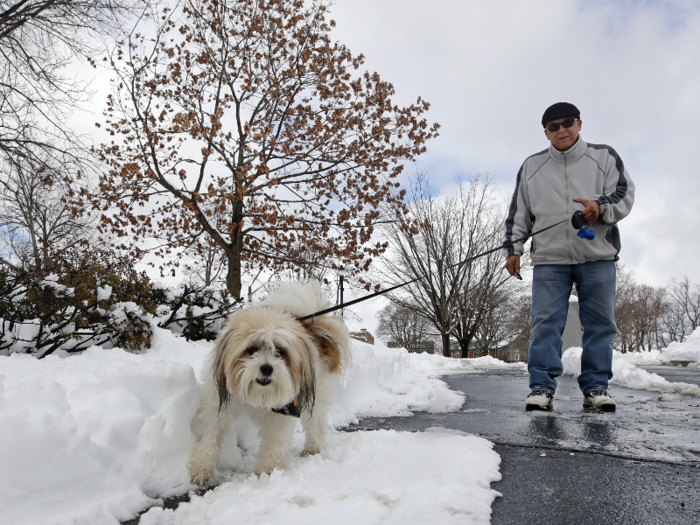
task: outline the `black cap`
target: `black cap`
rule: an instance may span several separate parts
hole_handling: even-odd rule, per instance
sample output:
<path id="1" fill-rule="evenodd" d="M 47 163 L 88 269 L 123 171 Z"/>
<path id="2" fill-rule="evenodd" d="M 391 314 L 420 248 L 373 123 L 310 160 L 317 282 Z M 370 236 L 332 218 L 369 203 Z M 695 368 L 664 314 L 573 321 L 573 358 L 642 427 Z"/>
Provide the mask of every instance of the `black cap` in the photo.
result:
<path id="1" fill-rule="evenodd" d="M 580 111 L 573 104 L 565 102 L 558 102 L 547 108 L 542 117 L 542 124 L 545 128 L 547 123 L 555 120 L 569 117 L 574 118 L 580 118 Z"/>

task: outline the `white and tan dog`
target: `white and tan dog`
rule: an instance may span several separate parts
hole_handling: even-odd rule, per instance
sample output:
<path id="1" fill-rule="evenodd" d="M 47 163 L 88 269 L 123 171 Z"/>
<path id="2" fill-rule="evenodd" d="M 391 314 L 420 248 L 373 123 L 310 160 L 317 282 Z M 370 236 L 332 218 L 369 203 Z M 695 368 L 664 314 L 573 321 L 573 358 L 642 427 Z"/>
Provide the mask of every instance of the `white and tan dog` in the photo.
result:
<path id="1" fill-rule="evenodd" d="M 279 290 L 262 301 L 232 314 L 220 334 L 210 357 L 211 372 L 205 379 L 200 407 L 192 424 L 198 438 L 190 460 L 190 475 L 193 483 L 204 484 L 208 482 L 215 468 L 223 437 L 230 425 L 230 418 L 246 415 L 259 427 L 260 446 L 255 473 L 262 474 L 283 467 L 286 454 L 291 444 L 296 422 L 294 415 L 299 415 L 305 434 L 304 455 L 316 454 L 323 449 L 328 431 L 327 411 L 342 372 L 349 364 L 349 335 L 342 316 L 326 314 L 300 323 L 297 318 L 326 309 L 331 304 L 321 297 L 319 283 L 281 283 Z"/>

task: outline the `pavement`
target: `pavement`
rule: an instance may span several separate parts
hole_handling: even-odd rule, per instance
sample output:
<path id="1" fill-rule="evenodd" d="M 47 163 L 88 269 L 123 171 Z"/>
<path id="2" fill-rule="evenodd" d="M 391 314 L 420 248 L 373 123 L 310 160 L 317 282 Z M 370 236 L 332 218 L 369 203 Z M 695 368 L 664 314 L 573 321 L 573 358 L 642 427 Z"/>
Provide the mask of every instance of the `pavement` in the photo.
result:
<path id="1" fill-rule="evenodd" d="M 582 397 L 575 379 L 570 376 L 560 377 L 553 410 L 548 412 L 525 412 L 524 400 L 529 391 L 527 373 L 520 371 L 495 370 L 442 377 L 450 387 L 466 394 L 466 400 L 460 411 L 446 414 L 415 413 L 413 417 L 362 419 L 354 430 L 388 428 L 406 431 L 423 431 L 434 426 L 479 435 L 490 440 L 501 457 L 502 480 L 491 486 L 503 496 L 496 499 L 492 508 L 492 524 L 568 524 L 700 525 L 700 398 L 631 389 L 612 385 L 609 391 L 619 404 L 614 414 L 582 409 Z M 649 371 L 661 375 L 669 380 L 700 384 L 700 370 L 676 367 L 648 367 Z"/>

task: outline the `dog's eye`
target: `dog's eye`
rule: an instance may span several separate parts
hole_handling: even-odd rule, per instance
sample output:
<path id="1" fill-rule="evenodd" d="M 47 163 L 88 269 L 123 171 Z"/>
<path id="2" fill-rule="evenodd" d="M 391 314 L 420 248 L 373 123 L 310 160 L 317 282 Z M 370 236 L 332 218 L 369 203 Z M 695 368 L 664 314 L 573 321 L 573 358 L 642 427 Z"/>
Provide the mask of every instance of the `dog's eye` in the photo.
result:
<path id="1" fill-rule="evenodd" d="M 253 346 L 254 347 L 249 347 L 246 351 L 249 355 L 253 355 L 254 354 L 259 350 L 258 348 Z"/>
<path id="2" fill-rule="evenodd" d="M 282 348 L 276 347 L 276 351 L 279 355 L 280 357 L 284 357 L 287 355 L 287 351 L 286 350 Z"/>

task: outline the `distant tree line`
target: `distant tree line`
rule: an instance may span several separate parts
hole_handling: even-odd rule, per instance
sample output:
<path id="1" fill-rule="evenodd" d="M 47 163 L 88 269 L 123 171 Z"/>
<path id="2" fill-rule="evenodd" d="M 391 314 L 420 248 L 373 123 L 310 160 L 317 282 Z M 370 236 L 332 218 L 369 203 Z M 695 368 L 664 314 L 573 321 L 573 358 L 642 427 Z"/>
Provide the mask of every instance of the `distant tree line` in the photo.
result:
<path id="1" fill-rule="evenodd" d="M 616 303 L 615 314 L 618 333 L 613 343 L 615 349 L 623 353 L 665 348 L 672 342 L 683 342 L 700 324 L 700 285 L 692 283 L 687 277 L 671 280 L 667 286 L 656 287 L 638 283 L 624 266 L 618 266 Z M 474 356 L 495 355 L 496 351 L 506 346 L 526 356 L 529 345 L 531 322 L 531 296 L 522 289 L 500 302 L 483 304 L 483 325 L 477 329 L 475 338 L 469 347 Z M 392 303 L 379 312 L 378 335 L 397 342 L 409 350 L 423 347 L 426 340 L 436 340 L 439 335 L 426 318 L 418 315 L 413 311 Z"/>
<path id="2" fill-rule="evenodd" d="M 664 348 L 672 342 L 683 342 L 700 324 L 700 285 L 692 283 L 686 276 L 681 279 L 672 279 L 667 286 L 658 287 L 637 283 L 630 273 L 623 268 L 618 268 L 618 276 L 616 306 L 616 321 L 618 328 L 618 334 L 614 343 L 616 349 L 624 353 L 629 352 Z"/>

